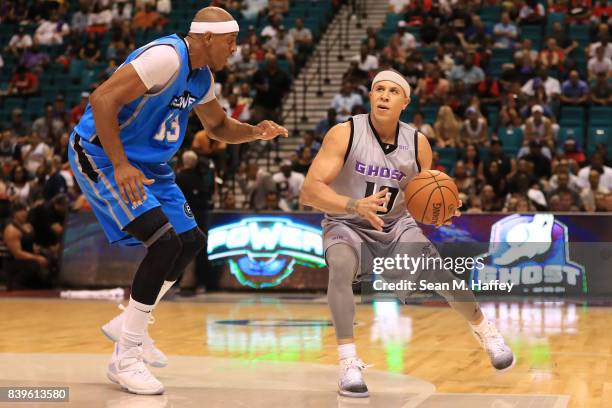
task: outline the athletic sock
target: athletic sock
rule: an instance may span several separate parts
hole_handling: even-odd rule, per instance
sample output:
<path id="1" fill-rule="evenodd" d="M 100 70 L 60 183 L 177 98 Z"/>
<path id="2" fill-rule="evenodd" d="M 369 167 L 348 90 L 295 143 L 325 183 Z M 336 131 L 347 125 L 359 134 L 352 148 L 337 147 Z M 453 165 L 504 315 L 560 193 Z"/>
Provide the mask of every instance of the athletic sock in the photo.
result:
<path id="1" fill-rule="evenodd" d="M 354 343 L 350 343 L 346 344 L 338 345 L 338 350 L 339 360 L 343 360 L 345 359 L 357 357 L 356 351 L 356 347 Z"/>
<path id="2" fill-rule="evenodd" d="M 153 308 L 155 308 L 167 292 L 173 285 L 176 281 L 177 280 L 173 281 L 164 281 L 161 288 L 154 305 L 153 304 Z"/>
<path id="3" fill-rule="evenodd" d="M 123 349 L 134 347 L 142 345 L 150 314 L 153 309 L 154 305 L 145 305 L 130 298 L 127 308 L 125 310 L 125 317 L 119 342 L 120 348 Z"/>
<path id="4" fill-rule="evenodd" d="M 488 325 L 488 321 L 487 317 L 483 314 L 483 318 L 481 322 L 478 324 L 470 324 L 473 330 L 479 333 L 482 333 Z"/>

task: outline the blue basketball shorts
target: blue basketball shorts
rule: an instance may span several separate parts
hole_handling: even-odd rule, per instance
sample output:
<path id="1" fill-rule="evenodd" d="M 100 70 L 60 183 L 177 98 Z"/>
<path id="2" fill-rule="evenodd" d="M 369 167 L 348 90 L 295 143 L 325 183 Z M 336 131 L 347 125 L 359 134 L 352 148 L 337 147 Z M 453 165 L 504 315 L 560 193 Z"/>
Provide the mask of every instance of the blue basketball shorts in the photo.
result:
<path id="1" fill-rule="evenodd" d="M 144 213 L 156 207 L 160 207 L 178 235 L 198 226 L 192 212 L 182 192 L 175 182 L 175 176 L 171 167 L 166 163 L 157 164 L 129 162 L 144 173 L 145 177 L 155 180 L 153 184 L 144 186 L 147 198 L 142 204 L 136 207 L 122 200 L 114 176 L 114 169 L 110 160 L 102 148 L 85 141 L 73 132 L 70 137 L 68 153 L 69 159 L 75 178 L 84 194 L 110 242 L 125 245 L 139 245 L 143 243 L 123 230 L 129 223 Z"/>

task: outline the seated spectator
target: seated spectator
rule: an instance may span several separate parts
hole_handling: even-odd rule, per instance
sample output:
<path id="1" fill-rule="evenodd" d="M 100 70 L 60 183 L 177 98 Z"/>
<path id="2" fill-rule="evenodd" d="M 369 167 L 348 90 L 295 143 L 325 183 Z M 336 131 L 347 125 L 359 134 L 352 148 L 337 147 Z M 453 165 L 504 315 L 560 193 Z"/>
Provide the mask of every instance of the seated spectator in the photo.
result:
<path id="1" fill-rule="evenodd" d="M 449 106 L 452 110 L 458 114 L 464 113 L 468 106 L 470 106 L 470 102 L 472 98 L 473 93 L 471 88 L 467 87 L 463 80 L 454 80 L 451 84 L 449 92 L 445 100 L 445 104 Z"/>
<path id="2" fill-rule="evenodd" d="M 157 12 L 152 4 L 146 4 L 144 8 L 137 12 L 134 16 L 131 23 L 133 27 L 138 30 L 149 30 L 154 29 L 160 31 L 166 23 L 166 19 L 158 12 Z"/>
<path id="3" fill-rule="evenodd" d="M 312 150 L 313 155 L 317 154 L 321 146 L 320 142 L 317 141 L 314 136 L 314 132 L 309 130 L 305 130 L 307 131 L 302 131 L 301 135 L 302 139 L 301 143 L 299 144 L 295 151 L 294 160 L 301 156 L 302 152 L 306 147 Z"/>
<path id="4" fill-rule="evenodd" d="M 337 114 L 335 108 L 331 108 L 327 110 L 327 114 L 326 118 L 320 120 L 315 129 L 315 139 L 320 142 L 322 141 L 328 131 L 334 126 L 339 123 L 337 119 Z"/>
<path id="5" fill-rule="evenodd" d="M 253 100 L 253 120 L 257 123 L 265 119 L 272 120 L 278 122 L 279 115 L 283 97 L 290 88 L 291 80 L 288 74 L 278 68 L 276 57 L 269 56 L 267 59 L 266 67 L 258 70 L 254 75 L 252 79 L 253 86 L 256 90 L 256 94 Z"/>
<path id="6" fill-rule="evenodd" d="M 543 143 L 550 148 L 554 148 L 554 141 L 553 124 L 551 120 L 544 116 L 544 111 L 541 105 L 534 105 L 531 109 L 532 116 L 527 119 L 525 123 L 523 144 L 528 146 L 531 141 L 537 141 Z"/>
<path id="7" fill-rule="evenodd" d="M 280 15 L 285 15 L 288 13 L 289 9 L 289 1 L 287 0 L 269 0 L 268 2 L 268 6 L 269 12 Z"/>
<path id="8" fill-rule="evenodd" d="M 570 170 L 570 166 L 568 158 L 561 158 L 557 164 L 554 168 L 554 173 L 548 182 L 549 197 L 553 195 L 549 192 L 558 188 L 559 184 L 558 180 L 561 174 L 565 174 L 568 178 L 567 185 L 568 188 L 577 193 L 581 191 L 582 187 L 581 180 L 574 174 Z"/>
<path id="9" fill-rule="evenodd" d="M 336 94 L 332 100 L 330 107 L 336 110 L 337 114 L 337 122 L 343 122 L 348 120 L 354 107 L 359 105 L 363 105 L 363 100 L 360 94 L 354 91 L 354 87 L 352 83 L 344 80 L 340 93 Z"/>
<path id="10" fill-rule="evenodd" d="M 580 196 L 575 189 L 571 187 L 570 182 L 570 177 L 569 173 L 563 172 L 558 174 L 557 175 L 557 180 L 556 187 L 550 190 L 548 196 L 551 197 L 555 195 L 561 196 L 563 193 L 568 192 L 572 197 L 573 202 L 580 206 L 581 202 Z"/>
<path id="11" fill-rule="evenodd" d="M 35 41 L 42 45 L 62 45 L 65 37 L 70 34 L 70 28 L 67 23 L 60 21 L 57 12 L 51 12 L 49 20 L 42 20 L 35 32 Z"/>
<path id="12" fill-rule="evenodd" d="M 578 47 L 578 42 L 569 38 L 564 31 L 564 28 L 560 22 L 557 21 L 553 23 L 551 32 L 549 35 L 550 38 L 554 38 L 557 46 L 561 48 L 565 56 L 569 56 L 574 49 Z"/>
<path id="13" fill-rule="evenodd" d="M 612 87 L 608 81 L 605 73 L 601 72 L 597 75 L 596 81 L 591 85 L 590 93 L 590 97 L 591 103 L 596 105 L 607 106 L 612 103 Z"/>
<path id="14" fill-rule="evenodd" d="M 464 42 L 462 38 L 458 34 L 454 27 L 450 24 L 446 24 L 441 27 L 441 31 L 438 41 L 440 45 L 445 51 L 452 52 L 461 48 Z"/>
<path id="15" fill-rule="evenodd" d="M 52 156 L 52 151 L 49 145 L 43 141 L 37 131 L 33 130 L 27 144 L 21 147 L 21 155 L 23 164 L 30 177 L 34 177 L 36 175 L 38 168 L 44 165 Z"/>
<path id="16" fill-rule="evenodd" d="M 496 195 L 495 191 L 492 186 L 487 184 L 488 185 L 484 185 L 481 191 L 480 196 L 481 207 L 483 211 L 488 212 L 492 212 L 501 211 L 503 207 L 501 198 Z"/>
<path id="17" fill-rule="evenodd" d="M 485 44 L 490 45 L 493 40 L 493 31 L 491 28 L 484 25 L 478 14 L 471 14 L 471 25 L 464 32 L 464 38 L 466 42 L 467 49 L 475 51 L 477 50 Z"/>
<path id="18" fill-rule="evenodd" d="M 131 21 L 132 17 L 133 8 L 131 3 L 127 1 L 123 1 L 119 2 L 115 2 L 112 6 L 112 10 L 111 8 L 113 18 L 113 22 Z"/>
<path id="19" fill-rule="evenodd" d="M 271 191 L 276 191 L 276 185 L 271 175 L 262 168 L 261 170 L 255 161 L 247 163 L 244 174 L 239 174 L 238 179 L 238 183 L 247 201 L 247 208 L 258 210 L 265 208 L 265 202 L 266 194 Z"/>
<path id="20" fill-rule="evenodd" d="M 403 66 L 398 66 L 398 70 L 405 78 L 409 84 L 412 89 L 416 89 L 420 80 L 424 77 L 423 68 L 420 59 L 418 59 L 416 55 L 414 55 L 406 59 Z"/>
<path id="21" fill-rule="evenodd" d="M 588 103 L 589 99 L 589 88 L 585 81 L 580 79 L 578 71 L 572 70 L 569 75 L 569 79 L 564 82 L 561 89 L 561 103 L 569 105 L 584 105 Z"/>
<path id="22" fill-rule="evenodd" d="M 90 12 L 89 11 L 89 5 L 84 2 L 79 2 L 79 8 L 72 16 L 70 26 L 73 33 L 80 33 L 84 32 L 87 28 L 89 21 Z"/>
<path id="23" fill-rule="evenodd" d="M 514 44 L 518 37 L 518 31 L 516 26 L 511 20 L 509 12 L 503 12 L 501 16 L 501 21 L 494 26 L 495 43 L 495 47 L 500 48 L 514 48 Z"/>
<path id="24" fill-rule="evenodd" d="M 595 212 L 597 208 L 596 207 L 596 195 L 599 194 L 605 195 L 610 194 L 610 190 L 606 187 L 601 185 L 600 181 L 601 177 L 600 172 L 595 169 L 589 170 L 588 181 L 588 185 L 581 190 L 580 194 L 580 198 L 584 207 L 585 211 L 590 212 Z"/>
<path id="25" fill-rule="evenodd" d="M 449 91 L 450 85 L 449 81 L 443 78 L 438 67 L 435 66 L 430 69 L 425 71 L 429 73 L 427 74 L 420 80 L 415 93 L 419 96 L 419 103 L 424 104 L 442 104 Z"/>
<path id="26" fill-rule="evenodd" d="M 265 201 L 265 205 L 263 209 L 261 210 L 266 211 L 290 211 L 288 210 L 283 210 L 280 206 L 279 193 L 276 191 L 270 191 L 266 193 Z"/>
<path id="27" fill-rule="evenodd" d="M 101 54 L 100 50 L 100 46 L 95 34 L 93 32 L 89 32 L 87 36 L 87 40 L 79 52 L 79 58 L 85 61 L 89 67 L 95 65 L 100 59 Z"/>
<path id="28" fill-rule="evenodd" d="M 461 123 L 456 117 L 452 109 L 449 106 L 445 105 L 440 107 L 434 127 L 435 133 L 437 137 L 437 147 L 458 147 L 460 139 Z"/>
<path id="29" fill-rule="evenodd" d="M 311 147 L 304 147 L 296 158 L 294 158 L 293 164 L 293 168 L 298 172 L 305 174 L 307 173 L 313 160 L 315 155 Z"/>
<path id="30" fill-rule="evenodd" d="M 595 79 L 599 73 L 603 73 L 606 78 L 609 76 L 612 71 L 612 59 L 605 56 L 605 49 L 602 47 L 598 47 L 596 50 L 596 56 L 589 59 L 588 64 L 588 75 L 590 80 Z"/>
<path id="31" fill-rule="evenodd" d="M 604 165 L 604 158 L 600 153 L 596 152 L 591 157 L 590 165 L 586 166 L 579 170 L 578 175 L 580 182 L 580 187 L 583 188 L 587 187 L 589 184 L 589 175 L 592 170 L 596 170 L 600 173 L 600 177 L 599 186 L 608 190 L 612 190 L 612 168 Z"/>
<path id="32" fill-rule="evenodd" d="M 363 44 L 360 48 L 360 53 L 352 58 L 352 61 L 357 61 L 358 65 L 357 66 L 363 77 L 367 78 L 379 68 L 379 64 L 378 59 L 375 55 L 369 54 L 367 45 Z"/>
<path id="33" fill-rule="evenodd" d="M 518 109 L 517 108 L 518 96 L 512 93 L 506 94 L 505 102 L 502 106 L 500 111 L 499 122 L 500 127 L 503 128 L 511 127 L 516 128 L 520 127 L 522 123 L 522 119 Z"/>
<path id="34" fill-rule="evenodd" d="M 304 21 L 300 18 L 296 18 L 295 23 L 295 27 L 291 28 L 289 32 L 294 41 L 295 46 L 297 54 L 296 57 L 296 64 L 301 67 L 305 64 L 307 55 L 310 54 L 313 48 L 313 37 L 312 33 L 310 29 L 304 26 Z"/>
<path id="35" fill-rule="evenodd" d="M 432 46 L 436 45 L 439 33 L 439 29 L 437 25 L 432 16 L 428 14 L 425 17 L 423 24 L 420 29 L 420 38 L 423 46 Z"/>
<path id="36" fill-rule="evenodd" d="M 548 71 L 543 68 L 539 68 L 536 77 L 531 79 L 524 84 L 521 89 L 522 93 L 528 96 L 535 96 L 536 91 L 539 87 L 543 87 L 548 102 L 554 101 L 558 99 L 561 93 L 561 86 L 558 80 L 548 75 Z"/>
<path id="37" fill-rule="evenodd" d="M 538 52 L 532 48 L 532 42 L 530 38 L 525 38 L 520 44 L 520 46 L 518 50 L 514 52 L 513 58 L 518 66 L 522 66 L 526 63 L 533 67 L 538 59 Z"/>
<path id="38" fill-rule="evenodd" d="M 612 58 L 612 44 L 610 41 L 609 36 L 606 36 L 597 42 L 589 44 L 587 48 L 587 52 L 588 58 L 596 57 L 596 51 L 599 47 L 603 47 L 605 51 L 604 54 L 606 58 Z"/>
<path id="39" fill-rule="evenodd" d="M 208 133 L 204 128 L 195 134 L 191 147 L 192 150 L 198 154 L 206 157 L 214 161 L 215 167 L 223 174 L 225 170 L 227 143 L 213 139 L 208 136 Z"/>
<path id="40" fill-rule="evenodd" d="M 299 208 L 299 198 L 300 190 L 305 179 L 304 175 L 298 172 L 292 170 L 292 162 L 289 160 L 283 160 L 280 167 L 280 171 L 272 176 L 277 186 L 277 190 L 280 194 L 280 199 L 279 206 L 281 210 L 286 212 L 296 210 Z"/>
<path id="41" fill-rule="evenodd" d="M 467 143 L 464 148 L 464 151 L 460 152 L 460 159 L 464 162 L 465 170 L 469 176 L 477 177 L 481 179 L 482 177 L 480 162 L 480 154 L 476 145 L 472 143 Z"/>
<path id="42" fill-rule="evenodd" d="M 50 62 L 50 58 L 48 54 L 40 49 L 40 45 L 35 41 L 31 48 L 23 51 L 20 60 L 19 64 L 25 66 L 27 70 L 31 71 L 37 74 L 41 74 Z"/>
<path id="43" fill-rule="evenodd" d="M 35 243 L 43 248 L 50 249 L 54 254 L 58 255 L 63 234 L 64 228 L 63 226 L 68 207 L 68 200 L 66 195 L 58 195 L 49 201 L 40 203 L 32 208 L 28 215 L 28 220 L 33 226 L 35 237 Z"/>
<path id="44" fill-rule="evenodd" d="M 261 37 L 266 41 L 271 38 L 276 37 L 278 30 L 282 23 L 282 15 L 271 13 L 268 18 L 269 23 L 261 32 Z"/>
<path id="45" fill-rule="evenodd" d="M 109 6 L 102 6 L 100 3 L 96 2 L 91 13 L 90 13 L 88 17 L 87 28 L 86 30 L 90 33 L 106 33 L 110 29 L 113 19 L 113 14 Z"/>
<path id="46" fill-rule="evenodd" d="M 234 63 L 235 73 L 240 79 L 247 79 L 253 76 L 256 71 L 257 71 L 258 67 L 257 61 L 253 57 L 251 51 L 251 47 L 248 45 L 241 45 L 240 48 L 240 56 L 238 60 Z"/>
<path id="47" fill-rule="evenodd" d="M 76 125 L 85 111 L 85 109 L 88 103 L 90 94 L 87 92 L 81 92 L 81 98 L 78 104 L 73 107 L 70 112 L 70 128 Z"/>
<path id="48" fill-rule="evenodd" d="M 269 38 L 265 45 L 269 52 L 276 56 L 279 59 L 283 59 L 289 61 L 290 71 L 293 72 L 294 58 L 295 48 L 293 39 L 290 34 L 287 33 L 284 26 L 280 25 L 278 27 L 276 35 Z"/>
<path id="49" fill-rule="evenodd" d="M 432 153 L 432 160 L 431 169 L 447 173 L 448 171 L 445 166 L 442 165 L 439 160 L 439 153 L 437 150 L 433 150 Z"/>
<path id="50" fill-rule="evenodd" d="M 32 38 L 25 30 L 22 26 L 18 26 L 16 30 L 14 35 L 10 39 L 6 51 L 14 55 L 20 55 L 24 51 L 30 48 L 33 44 Z"/>
<path id="51" fill-rule="evenodd" d="M 228 98 L 221 103 L 222 108 L 224 109 L 227 115 L 233 118 L 242 122 L 249 122 L 251 117 L 250 112 L 249 106 L 241 102 L 238 95 L 234 93 L 229 93 Z"/>
<path id="52" fill-rule="evenodd" d="M 437 142 L 436 134 L 432 126 L 424 122 L 424 116 L 422 112 L 418 111 L 413 114 L 413 122 L 408 125 L 412 127 L 426 136 L 431 146 L 431 147 L 435 147 Z"/>
<path id="53" fill-rule="evenodd" d="M 384 47 L 381 53 L 382 57 L 391 62 L 392 64 L 403 65 L 407 55 L 401 44 L 401 37 L 397 34 L 393 34 L 390 39 L 386 47 Z"/>
<path id="54" fill-rule="evenodd" d="M 486 119 L 473 107 L 469 107 L 466 111 L 467 118 L 463 123 L 461 130 L 461 141 L 460 145 L 464 146 L 471 143 L 483 146 L 488 144 L 488 128 Z"/>
<path id="55" fill-rule="evenodd" d="M 463 63 L 458 65 L 453 68 L 448 78 L 452 81 L 461 80 L 465 83 L 468 88 L 471 88 L 486 78 L 482 69 L 474 64 L 474 53 L 469 53 L 464 56 Z"/>
<path id="56" fill-rule="evenodd" d="M 55 156 L 51 159 L 50 169 L 48 173 L 48 176 L 45 181 L 42 193 L 44 200 L 49 201 L 59 194 L 68 194 L 68 184 L 62 172 L 62 161 L 59 156 Z"/>
<path id="57" fill-rule="evenodd" d="M 20 165 L 16 165 L 12 170 L 9 179 L 9 183 L 6 192 L 10 201 L 13 203 L 20 203 L 24 205 L 28 205 L 30 198 L 30 191 L 31 187 L 28 179 L 28 175 L 24 167 Z"/>
<path id="58" fill-rule="evenodd" d="M 436 53 L 433 58 L 432 62 L 440 71 L 441 76 L 448 78 L 448 76 L 454 67 L 455 62 L 450 53 L 446 52 L 444 48 L 439 45 L 436 49 Z"/>
<path id="59" fill-rule="evenodd" d="M 453 171 L 453 178 L 459 192 L 464 194 L 469 197 L 476 193 L 476 182 L 474 177 L 469 174 L 466 170 L 464 161 L 458 160 L 455 164 Z"/>
<path id="60" fill-rule="evenodd" d="M 29 135 L 31 131 L 31 123 L 23 118 L 23 111 L 19 108 L 15 108 L 11 113 L 10 121 L 8 127 L 15 136 L 19 137 L 23 137 Z"/>
<path id="61" fill-rule="evenodd" d="M 55 116 L 53 105 L 50 103 L 46 103 L 44 116 L 37 118 L 32 125 L 32 129 L 38 136 L 44 140 L 52 141 L 59 138 L 61 134 L 67 131 L 65 124 L 62 119 Z"/>
<path id="62" fill-rule="evenodd" d="M 402 49 L 408 54 L 411 54 L 416 48 L 418 44 L 416 38 L 413 34 L 406 30 L 408 26 L 407 21 L 400 20 L 397 25 L 397 35 L 399 36 Z"/>
<path id="63" fill-rule="evenodd" d="M 484 105 L 499 105 L 500 103 L 501 88 L 498 80 L 488 73 L 485 78 L 485 80 L 479 83 L 476 88 L 476 93 L 480 100 Z"/>
<path id="64" fill-rule="evenodd" d="M 33 226 L 28 221 L 28 213 L 27 208 L 24 204 L 18 203 L 14 203 L 11 208 L 11 214 L 8 223 L 4 229 L 3 239 L 9 252 L 9 257 L 6 262 L 7 284 L 7 290 L 50 288 L 54 285 L 52 272 L 48 268 L 50 263 L 48 259 L 42 255 L 39 249 L 35 246 L 34 231 Z"/>
<path id="65" fill-rule="evenodd" d="M 525 0 L 523 4 L 519 11 L 518 21 L 520 25 L 541 25 L 545 23 L 546 17 L 546 11 L 543 5 L 536 0 Z"/>
<path id="66" fill-rule="evenodd" d="M 497 138 L 492 138 L 487 153 L 483 162 L 483 174 L 486 180 L 491 177 L 490 169 L 491 167 L 491 163 L 496 162 L 498 165 L 499 173 L 504 177 L 515 171 L 516 164 L 514 160 L 507 157 L 503 151 L 503 144 L 501 140 Z"/>
<path id="67" fill-rule="evenodd" d="M 500 198 L 505 196 L 507 192 L 506 180 L 505 176 L 507 175 L 501 173 L 500 168 L 500 164 L 496 161 L 488 161 L 488 167 L 484 173 L 486 175 L 484 178 L 486 184 L 492 186 L 494 190 L 495 196 Z"/>
<path id="68" fill-rule="evenodd" d="M 29 96 L 38 94 L 39 86 L 37 75 L 32 72 L 28 71 L 26 67 L 20 64 L 17 68 L 9 83 L 7 93 L 8 95 Z"/>
<path id="69" fill-rule="evenodd" d="M 555 38 L 549 38 L 546 44 L 546 48 L 542 50 L 539 54 L 539 60 L 543 68 L 550 69 L 561 69 L 562 65 L 565 60 L 565 55 L 562 49 L 558 47 Z"/>

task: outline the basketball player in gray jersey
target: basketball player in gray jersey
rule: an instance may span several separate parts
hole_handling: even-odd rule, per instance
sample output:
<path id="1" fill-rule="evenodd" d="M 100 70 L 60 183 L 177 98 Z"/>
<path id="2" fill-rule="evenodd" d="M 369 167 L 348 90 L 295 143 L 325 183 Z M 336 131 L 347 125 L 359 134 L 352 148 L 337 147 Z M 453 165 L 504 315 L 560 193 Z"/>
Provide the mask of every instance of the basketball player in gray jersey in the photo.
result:
<path id="1" fill-rule="evenodd" d="M 410 102 L 410 88 L 405 78 L 395 71 L 387 70 L 377 74 L 373 81 L 370 94 L 371 114 L 355 115 L 344 123 L 334 126 L 326 135 L 321 148 L 309 170 L 301 191 L 301 201 L 326 213 L 323 223 L 325 255 L 329 270 L 328 299 L 337 339 L 340 365 L 339 394 L 350 397 L 368 397 L 368 390 L 361 373 L 366 366 L 357 356 L 353 337 L 354 307 L 352 282 L 360 279 L 361 243 L 424 243 L 420 248 L 430 248 L 429 256 L 439 256 L 414 220 L 406 211 L 404 189 L 414 176 L 431 166 L 432 150 L 425 136 L 399 120 L 401 112 Z M 492 365 L 499 371 L 514 366 L 515 357 L 492 322 L 488 321 L 480 309 L 471 291 L 438 291 L 457 312 L 468 321 L 476 337 L 489 355 Z M 440 270 L 430 275 L 423 271 L 403 278 L 412 280 L 425 277 L 438 282 L 450 282 L 456 278 L 447 270 Z M 408 294 L 397 292 L 403 302 Z"/>

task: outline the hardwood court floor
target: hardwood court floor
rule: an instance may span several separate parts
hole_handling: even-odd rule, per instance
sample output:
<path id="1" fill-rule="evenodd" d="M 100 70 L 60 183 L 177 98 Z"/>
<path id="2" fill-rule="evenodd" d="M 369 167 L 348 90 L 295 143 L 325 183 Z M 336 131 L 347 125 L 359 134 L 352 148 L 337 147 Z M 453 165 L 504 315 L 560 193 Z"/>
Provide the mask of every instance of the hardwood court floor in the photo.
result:
<path id="1" fill-rule="evenodd" d="M 155 371 L 167 388 L 165 397 L 133 397 L 109 383 L 104 376 L 105 364 L 112 350 L 112 344 L 101 335 L 99 327 L 119 311 L 113 302 L 48 299 L 0 299 L 0 386 L 31 384 L 67 384 L 73 389 L 69 406 L 166 406 L 179 407 L 202 406 L 195 403 L 197 388 L 207 389 L 208 406 L 260 406 L 257 402 L 267 398 L 265 406 L 275 408 L 275 398 L 298 398 L 290 404 L 294 407 L 358 406 L 336 398 L 336 351 L 333 330 L 328 324 L 329 314 L 325 303 L 284 301 L 277 298 L 248 296 L 203 303 L 165 301 L 155 310 L 156 323 L 149 328 L 157 346 L 170 356 L 170 366 Z M 448 307 L 399 306 L 389 301 L 358 306 L 356 332 L 358 353 L 365 362 L 375 366 L 365 374 L 372 396 L 365 406 L 386 408 L 416 406 L 425 407 L 493 406 L 498 407 L 612 407 L 612 308 L 599 308 L 557 303 L 483 304 L 483 309 L 498 326 L 517 355 L 517 364 L 511 371 L 501 374 L 495 372 L 463 321 Z M 237 402 L 227 405 L 230 394 Z M 267 389 L 265 396 L 256 392 Z"/>

